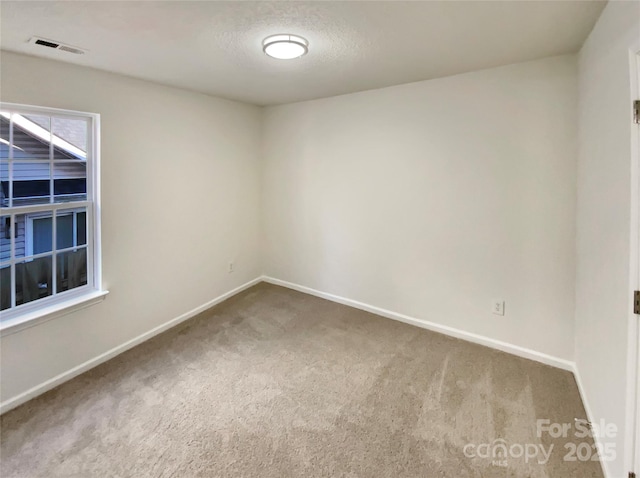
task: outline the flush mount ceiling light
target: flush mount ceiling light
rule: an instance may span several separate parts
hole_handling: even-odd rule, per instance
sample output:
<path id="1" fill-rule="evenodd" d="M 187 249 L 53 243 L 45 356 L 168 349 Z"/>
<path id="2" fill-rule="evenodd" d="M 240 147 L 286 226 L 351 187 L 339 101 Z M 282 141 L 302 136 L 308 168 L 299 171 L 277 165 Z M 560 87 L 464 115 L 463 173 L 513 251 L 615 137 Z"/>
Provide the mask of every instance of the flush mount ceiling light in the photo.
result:
<path id="1" fill-rule="evenodd" d="M 293 59 L 298 58 L 306 54 L 308 51 L 309 42 L 302 37 L 296 35 L 284 34 L 277 34 L 265 38 L 262 43 L 264 53 L 271 57 L 278 59 Z"/>

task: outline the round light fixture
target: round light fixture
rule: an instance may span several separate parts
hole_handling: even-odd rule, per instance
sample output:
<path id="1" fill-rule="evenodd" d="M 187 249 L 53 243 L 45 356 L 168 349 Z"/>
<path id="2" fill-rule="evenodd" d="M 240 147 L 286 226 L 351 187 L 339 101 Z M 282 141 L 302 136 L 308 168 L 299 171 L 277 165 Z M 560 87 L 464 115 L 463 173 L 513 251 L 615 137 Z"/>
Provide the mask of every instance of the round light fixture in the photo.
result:
<path id="1" fill-rule="evenodd" d="M 265 38 L 262 43 L 264 53 L 271 57 L 278 59 L 293 59 L 298 58 L 306 54 L 308 51 L 309 42 L 302 37 L 288 34 L 277 34 Z"/>

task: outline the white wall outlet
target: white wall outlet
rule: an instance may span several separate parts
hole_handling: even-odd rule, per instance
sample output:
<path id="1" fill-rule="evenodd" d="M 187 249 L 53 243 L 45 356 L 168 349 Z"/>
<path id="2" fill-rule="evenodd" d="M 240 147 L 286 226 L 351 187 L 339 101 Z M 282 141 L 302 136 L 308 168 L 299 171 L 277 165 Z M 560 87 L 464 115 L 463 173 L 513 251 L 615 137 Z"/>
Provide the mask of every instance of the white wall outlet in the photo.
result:
<path id="1" fill-rule="evenodd" d="M 232 273 L 234 270 L 234 262 L 229 262 L 228 265 L 228 273 Z"/>
<path id="2" fill-rule="evenodd" d="M 502 299 L 496 299 L 493 301 L 492 308 L 492 313 L 496 315 L 499 315 L 504 316 L 505 314 L 505 301 Z"/>

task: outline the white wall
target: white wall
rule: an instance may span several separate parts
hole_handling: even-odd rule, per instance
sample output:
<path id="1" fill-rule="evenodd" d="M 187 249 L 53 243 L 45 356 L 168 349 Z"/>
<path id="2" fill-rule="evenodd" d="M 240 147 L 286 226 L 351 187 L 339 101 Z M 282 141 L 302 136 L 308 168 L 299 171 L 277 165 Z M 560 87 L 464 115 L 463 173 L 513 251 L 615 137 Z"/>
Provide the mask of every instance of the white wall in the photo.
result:
<path id="1" fill-rule="evenodd" d="M 111 292 L 102 303 L 1 338 L 2 377 L 0 396 L 5 401 L 190 310 L 260 275 L 259 220 L 261 109 L 255 107 L 62 63 L 2 52 L 1 101 L 13 102 L 101 113 L 102 126 L 102 213 L 104 285 Z M 227 273 L 227 263 L 235 259 L 235 273 Z"/>
<path id="2" fill-rule="evenodd" d="M 406 85 L 265 109 L 264 146 L 265 270 L 270 276 L 572 361 L 574 316 L 577 75 L 575 56 L 564 56 Z M 506 299 L 506 317 L 491 315 L 492 298 Z"/>
<path id="3" fill-rule="evenodd" d="M 630 454 L 625 454 L 624 436 L 631 431 L 625 413 L 627 394 L 627 344 L 632 323 L 630 295 L 630 270 L 631 244 L 630 240 L 631 182 L 631 101 L 629 49 L 634 44 L 640 48 L 640 3 L 612 1 L 608 4 L 579 55 L 579 146 L 578 179 L 576 351 L 576 362 L 582 381 L 586 401 L 595 420 L 604 419 L 619 426 L 619 433 L 614 441 L 619 460 L 605 465 L 612 477 L 626 477 L 630 467 Z"/>

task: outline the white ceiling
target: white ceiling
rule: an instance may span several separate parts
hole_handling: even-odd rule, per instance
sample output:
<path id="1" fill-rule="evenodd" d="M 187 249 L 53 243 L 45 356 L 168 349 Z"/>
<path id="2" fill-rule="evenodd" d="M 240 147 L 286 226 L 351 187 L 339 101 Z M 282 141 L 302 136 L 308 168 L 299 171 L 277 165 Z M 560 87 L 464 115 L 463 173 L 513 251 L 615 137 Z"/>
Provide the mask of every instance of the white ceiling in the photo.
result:
<path id="1" fill-rule="evenodd" d="M 277 104 L 336 95 L 416 81 L 577 51 L 589 33 L 606 3 L 599 1 L 437 1 L 259 2 L 167 1 L 123 2 L 62 1 L 32 2 L 1 1 L 1 45 L 3 49 L 102 69 L 214 95 L 262 105 Z M 262 38 L 274 33 L 293 33 L 306 37 L 310 43 L 309 54 L 297 60 L 285 61 L 271 59 L 262 53 Z M 26 43 L 33 34 L 90 50 L 86 55 L 75 55 Z"/>

